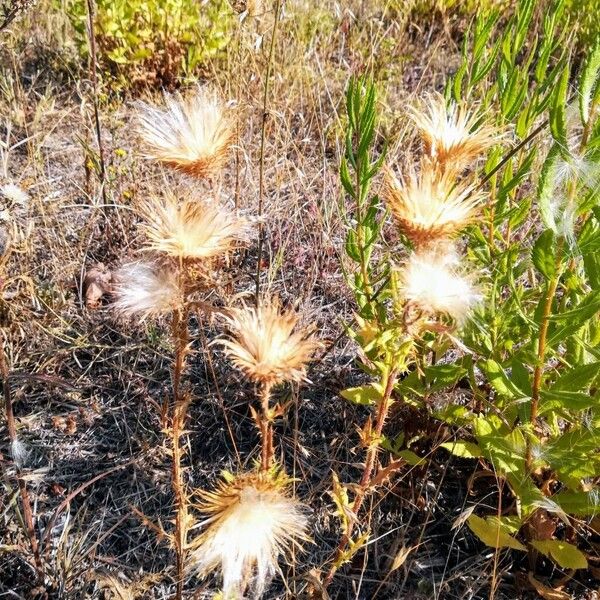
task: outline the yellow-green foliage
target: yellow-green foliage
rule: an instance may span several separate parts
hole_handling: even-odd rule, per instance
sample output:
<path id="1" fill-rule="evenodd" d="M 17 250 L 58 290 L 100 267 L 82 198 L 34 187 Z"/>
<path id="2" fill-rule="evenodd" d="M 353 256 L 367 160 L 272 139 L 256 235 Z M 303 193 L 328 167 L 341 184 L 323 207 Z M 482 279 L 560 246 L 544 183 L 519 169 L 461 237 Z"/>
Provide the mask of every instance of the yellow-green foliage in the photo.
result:
<path id="1" fill-rule="evenodd" d="M 511 4 L 514 4 L 514 0 L 415 0 L 412 4 L 412 10 L 414 15 L 421 16 L 427 16 L 434 12 L 438 12 L 444 14 L 451 12 L 468 16 L 472 16 L 481 10 L 487 10 L 493 8 L 505 8 Z M 398 7 L 402 6 L 402 2 L 398 2 Z"/>
<path id="2" fill-rule="evenodd" d="M 192 78 L 207 60 L 222 51 L 228 43 L 232 14 L 226 0 L 210 0 L 203 2 L 192 0 L 96 0 L 95 31 L 99 66 L 117 88 L 144 85 L 160 85 L 171 87 L 179 80 Z M 89 50 L 86 0 L 57 0 L 68 15 L 75 31 L 75 38 L 80 54 L 87 57 Z"/>
<path id="3" fill-rule="evenodd" d="M 566 0 L 566 12 L 574 29 L 578 32 L 579 45 L 585 54 L 585 46 L 593 43 L 596 38 L 600 35 L 600 22 L 598 18 L 598 0 Z"/>

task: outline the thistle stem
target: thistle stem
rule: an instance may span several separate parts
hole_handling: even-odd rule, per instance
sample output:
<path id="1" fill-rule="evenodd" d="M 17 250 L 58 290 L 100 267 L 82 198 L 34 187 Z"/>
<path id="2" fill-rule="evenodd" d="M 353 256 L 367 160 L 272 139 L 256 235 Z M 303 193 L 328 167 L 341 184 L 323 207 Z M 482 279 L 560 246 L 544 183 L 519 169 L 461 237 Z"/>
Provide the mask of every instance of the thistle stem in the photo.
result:
<path id="1" fill-rule="evenodd" d="M 377 410 L 375 426 L 371 442 L 367 450 L 365 465 L 363 472 L 352 506 L 352 512 L 357 515 L 361 508 L 370 487 L 380 445 L 382 433 L 389 411 L 391 397 L 397 377 L 397 369 L 392 369 L 388 375 L 384 393 Z M 330 585 L 340 565 L 340 561 L 351 539 L 355 524 L 355 520 L 351 519 L 348 523 L 346 530 L 338 545 L 332 565 L 323 584 L 325 589 Z"/>
<path id="2" fill-rule="evenodd" d="M 185 556 L 185 550 L 187 543 L 187 499 L 184 488 L 182 461 L 181 436 L 185 426 L 187 404 L 181 392 L 181 381 L 184 368 L 189 337 L 188 326 L 188 310 L 187 304 L 181 309 L 173 313 L 172 334 L 175 347 L 175 352 L 173 376 L 173 404 L 171 424 L 172 448 L 172 486 L 175 499 L 176 510 L 175 523 L 175 537 L 174 541 L 176 557 L 176 600 L 181 600 L 183 592 L 183 587 Z"/>
<path id="3" fill-rule="evenodd" d="M 261 388 L 260 396 L 261 404 L 260 429 L 261 437 L 261 470 L 265 472 L 269 471 L 273 462 L 274 451 L 272 418 L 269 407 L 272 385 L 268 383 L 264 383 Z"/>

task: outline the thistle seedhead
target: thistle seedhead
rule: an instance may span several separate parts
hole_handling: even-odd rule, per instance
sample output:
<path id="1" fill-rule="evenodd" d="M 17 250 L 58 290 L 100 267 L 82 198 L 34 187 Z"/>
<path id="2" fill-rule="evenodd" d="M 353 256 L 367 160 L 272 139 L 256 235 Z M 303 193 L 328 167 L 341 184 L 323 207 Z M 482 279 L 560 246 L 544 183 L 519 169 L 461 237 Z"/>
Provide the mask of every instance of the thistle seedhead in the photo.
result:
<path id="1" fill-rule="evenodd" d="M 421 166 L 420 173 L 410 170 L 406 178 L 398 180 L 390 169 L 385 170 L 383 196 L 401 230 L 416 247 L 425 247 L 436 243 L 441 239 L 450 237 L 468 225 L 475 217 L 483 195 L 475 191 L 472 185 L 454 184 L 449 176 L 439 176 L 431 166 L 430 162 L 426 161 Z"/>
<path id="2" fill-rule="evenodd" d="M 206 529 L 193 544 L 189 557 L 189 566 L 202 577 L 219 570 L 222 577 L 224 598 L 241 598 L 249 588 L 255 598 L 260 597 L 271 579 L 279 569 L 278 562 L 280 558 L 291 559 L 292 551 L 301 549 L 302 542 L 308 541 L 306 509 L 300 502 L 288 494 L 287 489 L 290 480 L 285 475 L 272 471 L 264 473 L 251 473 L 228 477 L 219 483 L 215 491 L 200 493 L 201 503 L 196 507 L 207 516 L 202 524 Z"/>
<path id="3" fill-rule="evenodd" d="M 29 450 L 25 445 L 19 438 L 15 438 L 10 445 L 10 451 L 12 458 L 14 462 L 17 467 L 23 467 L 27 460 L 29 456 Z"/>
<path id="4" fill-rule="evenodd" d="M 195 96 L 185 99 L 179 94 L 170 95 L 165 93 L 165 108 L 158 108 L 142 102 L 138 102 L 138 129 L 145 145 L 146 156 L 193 177 L 200 178 L 214 177 L 223 167 L 227 158 L 228 151 L 234 140 L 234 126 L 231 111 L 227 110 L 216 91 L 208 86 L 202 87 L 198 86 Z"/>
<path id="5" fill-rule="evenodd" d="M 114 275 L 115 285 L 113 289 L 115 300 L 113 306 L 117 313 L 125 317 L 141 316 L 142 320 L 152 316 L 157 316 L 178 309 L 182 304 L 182 297 L 178 282 L 177 271 L 170 265 L 138 262 L 124 265 Z"/>
<path id="6" fill-rule="evenodd" d="M 219 340 L 225 351 L 237 368 L 253 381 L 268 385 L 278 384 L 287 381 L 300 381 L 306 379 L 306 366 L 314 352 L 322 344 L 313 336 L 313 328 L 295 330 L 300 315 L 293 311 L 281 311 L 278 300 L 266 300 L 259 308 L 249 307 L 231 310 L 226 319 L 232 334 L 232 338 Z"/>
<path id="7" fill-rule="evenodd" d="M 212 203 L 208 204 L 193 200 L 179 201 L 173 194 L 168 194 L 163 198 L 147 202 L 142 209 L 146 222 L 144 229 L 149 241 L 149 248 L 155 251 L 172 257 L 194 259 L 208 259 L 220 256 L 248 241 L 251 229 L 250 222 L 245 218 L 235 214 L 223 206 Z"/>
<path id="8" fill-rule="evenodd" d="M 30 200 L 29 194 L 19 186 L 13 183 L 6 183 L 0 187 L 0 193 L 5 200 L 9 203 L 21 207 L 26 207 Z"/>
<path id="9" fill-rule="evenodd" d="M 439 169 L 441 173 L 455 175 L 460 173 L 485 151 L 497 143 L 502 137 L 496 128 L 486 125 L 480 125 L 481 115 L 471 114 L 465 107 L 454 104 L 448 107 L 445 99 L 439 92 L 428 96 L 424 109 L 410 108 L 410 115 L 417 127 L 424 144 L 426 153 Z"/>
<path id="10" fill-rule="evenodd" d="M 403 267 L 400 273 L 400 291 L 409 307 L 416 309 L 426 316 L 434 317 L 447 316 L 455 320 L 459 325 L 464 323 L 469 313 L 480 300 L 481 296 L 475 288 L 470 278 L 461 276 L 457 255 L 444 249 L 413 253 Z"/>

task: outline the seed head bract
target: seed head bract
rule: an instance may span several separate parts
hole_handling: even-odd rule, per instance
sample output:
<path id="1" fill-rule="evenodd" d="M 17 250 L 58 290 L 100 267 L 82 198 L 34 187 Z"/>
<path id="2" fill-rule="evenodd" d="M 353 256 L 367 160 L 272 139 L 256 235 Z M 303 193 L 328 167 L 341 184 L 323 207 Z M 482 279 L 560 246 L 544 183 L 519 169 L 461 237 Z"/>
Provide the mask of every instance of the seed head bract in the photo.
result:
<path id="1" fill-rule="evenodd" d="M 322 344 L 315 338 L 311 329 L 296 328 L 300 316 L 293 310 L 281 310 L 278 300 L 265 300 L 260 307 L 246 307 L 231 310 L 226 320 L 232 336 L 219 341 L 226 353 L 237 368 L 253 381 L 266 384 L 277 384 L 286 381 L 300 381 L 306 378 L 306 366 L 315 350 Z"/>
<path id="2" fill-rule="evenodd" d="M 288 480 L 284 475 L 270 473 L 252 473 L 226 477 L 214 491 L 200 493 L 201 501 L 197 508 L 207 517 L 203 522 L 205 530 L 194 543 L 189 558 L 190 567 L 202 577 L 216 571 L 221 573 L 224 598 L 243 598 L 248 589 L 256 599 L 261 596 L 269 582 L 279 569 L 278 562 L 280 558 L 290 559 L 293 549 L 301 549 L 301 543 L 308 540 L 306 509 L 299 501 L 291 497 L 286 489 Z"/>
<path id="3" fill-rule="evenodd" d="M 250 238 L 251 228 L 249 220 L 232 212 L 224 206 L 214 203 L 206 203 L 191 199 L 179 200 L 170 192 L 160 199 L 154 199 L 144 204 L 142 210 L 145 220 L 144 230 L 147 236 L 149 249 L 176 258 L 207 259 L 222 255 L 246 242 Z"/>
<path id="4" fill-rule="evenodd" d="M 225 164 L 229 150 L 234 138 L 234 130 L 232 112 L 227 109 L 216 91 L 208 86 L 198 87 L 193 97 L 185 98 L 179 93 L 172 95 L 165 93 L 165 108 L 157 107 L 138 101 L 138 128 L 144 143 L 146 156 L 193 177 L 200 178 L 207 178 L 215 176 Z"/>
<path id="5" fill-rule="evenodd" d="M 453 104 L 449 106 L 442 94 L 432 94 L 428 97 L 424 109 L 410 108 L 410 115 L 418 129 L 424 144 L 426 154 L 440 168 L 441 172 L 449 174 L 459 174 L 486 150 L 498 142 L 503 137 L 496 129 L 481 123 L 481 116 L 474 112 L 469 112 L 465 106 Z"/>
<path id="6" fill-rule="evenodd" d="M 469 224 L 475 217 L 483 196 L 475 191 L 472 186 L 456 184 L 447 176 L 440 177 L 431 167 L 428 161 L 421 165 L 421 171 L 410 170 L 404 178 L 398 179 L 390 169 L 386 169 L 384 181 L 383 196 L 400 228 L 416 247 L 426 246 L 439 240 L 453 235 Z"/>

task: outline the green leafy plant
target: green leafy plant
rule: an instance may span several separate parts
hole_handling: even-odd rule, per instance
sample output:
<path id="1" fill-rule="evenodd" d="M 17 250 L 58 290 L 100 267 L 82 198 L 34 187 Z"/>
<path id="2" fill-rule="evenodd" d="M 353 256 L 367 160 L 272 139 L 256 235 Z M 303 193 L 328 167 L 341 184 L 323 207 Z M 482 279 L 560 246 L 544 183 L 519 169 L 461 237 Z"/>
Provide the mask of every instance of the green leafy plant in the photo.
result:
<path id="1" fill-rule="evenodd" d="M 482 519 L 473 513 L 466 521 L 473 532 L 488 545 L 543 554 L 564 569 L 587 568 L 585 553 L 576 546 L 586 538 L 585 518 L 598 510 L 598 479 L 600 472 L 598 403 L 600 299 L 598 288 L 599 243 L 598 178 L 598 120 L 600 53 L 598 42 L 590 51 L 577 79 L 572 78 L 573 67 L 566 52 L 565 34 L 559 29 L 564 4 L 560 2 L 540 20 L 540 34 L 533 37 L 535 2 L 522 1 L 501 36 L 495 36 L 498 14 L 480 16 L 465 41 L 463 63 L 447 87 L 447 96 L 457 102 L 478 99 L 499 128 L 512 129 L 516 140 L 510 149 L 492 151 L 480 177 L 481 185 L 488 185 L 490 198 L 481 224 L 471 227 L 468 246 L 469 259 L 488 275 L 483 306 L 463 330 L 462 339 L 470 353 L 450 364 L 469 373 L 474 405 L 436 416 L 471 430 L 474 438 L 445 446 L 459 456 L 483 457 L 497 477 L 508 485 L 516 500 L 513 508 L 499 506 L 498 514 Z"/>
<path id="2" fill-rule="evenodd" d="M 115 0 L 99 0 L 95 3 L 94 32 L 98 48 L 98 60 L 102 71 L 118 89 L 144 85 L 173 87 L 180 79 L 189 79 L 194 77 L 207 60 L 224 50 L 229 40 L 232 13 L 227 2 L 223 0 L 212 0 L 200 3 L 189 0 Z M 68 15 L 76 34 L 75 39 L 80 53 L 86 57 L 88 50 L 87 13 L 87 0 L 64 0 L 61 4 Z"/>
<path id="3" fill-rule="evenodd" d="M 375 251 L 385 240 L 381 230 L 386 214 L 382 213 L 379 196 L 370 194 L 371 183 L 383 164 L 385 152 L 375 158 L 377 116 L 375 86 L 366 77 L 351 80 L 347 93 L 348 124 L 345 157 L 341 160 L 340 175 L 344 191 L 351 201 L 347 216 L 348 227 L 345 250 L 350 262 L 345 274 L 357 302 L 356 327 L 349 333 L 361 349 L 360 368 L 371 378 L 367 384 L 341 391 L 342 397 L 355 404 L 370 407 L 372 412 L 358 429 L 360 444 L 366 453 L 363 472 L 358 484 L 342 484 L 335 475 L 332 494 L 342 526 L 342 536 L 324 583 L 328 587 L 339 567 L 348 561 L 368 541 L 368 529 L 354 535 L 364 499 L 405 465 L 422 463 L 421 458 L 404 445 L 404 440 L 397 438 L 393 443 L 385 437 L 384 430 L 390 406 L 400 399 L 409 401 L 413 391 L 408 383 L 410 369 L 421 382 L 428 352 L 444 352 L 457 325 L 461 322 L 476 296 L 469 280 L 454 264 L 459 260 L 451 240 L 472 218 L 480 197 L 464 176 L 464 165 L 492 143 L 495 132 L 481 127 L 458 145 L 452 142 L 442 147 L 431 137 L 418 167 L 412 165 L 399 181 L 387 167 L 385 176 L 384 197 L 410 249 L 408 257 L 402 255 L 397 247 L 388 244 L 384 251 Z M 448 118 L 444 99 L 440 96 L 431 99 L 430 114 L 413 114 L 417 123 L 434 136 L 437 125 L 427 125 L 428 119 Z M 466 112 L 456 114 L 458 125 L 465 129 L 475 123 Z M 395 456 L 384 466 L 380 465 L 378 456 L 382 445 Z"/>
<path id="4" fill-rule="evenodd" d="M 557 2 L 552 10 L 537 16 L 535 1 L 523 0 L 500 30 L 498 12 L 485 11 L 476 19 L 464 41 L 462 63 L 445 88 L 446 110 L 429 99 L 429 114 L 412 111 L 426 150 L 419 167 L 404 166 L 401 182 L 386 176 L 385 196 L 409 250 L 409 259 L 401 258 L 381 234 L 383 219 L 377 197 L 369 197 L 369 186 L 382 161 L 372 161 L 368 149 L 374 145 L 375 101 L 372 85 L 364 79 L 350 84 L 347 100 L 349 119 L 345 158 L 341 167 L 341 183 L 353 203 L 345 251 L 356 268 L 347 275 L 358 305 L 358 331 L 351 333 L 362 348 L 362 367 L 373 379 L 373 383 L 343 391 L 341 396 L 357 404 L 376 407 L 375 425 L 370 417 L 359 431 L 367 456 L 365 473 L 358 486 L 343 485 L 335 477 L 333 495 L 345 531 L 328 578 L 366 542 L 368 532 L 352 539 L 363 497 L 391 474 L 393 462 L 373 477 L 370 458 L 382 445 L 399 459 L 416 464 L 420 459 L 405 447 L 402 432 L 393 441 L 381 434 L 387 406 L 400 398 L 463 432 L 462 438 L 442 443 L 441 447 L 462 458 L 477 458 L 513 494 L 515 502 L 491 515 L 465 514 L 467 526 L 487 545 L 546 557 L 564 569 L 586 569 L 585 540 L 589 533 L 584 519 L 598 512 L 600 464 L 600 417 L 598 410 L 600 319 L 600 210 L 597 205 L 600 179 L 598 105 L 600 101 L 600 43 L 593 45 L 575 80 L 575 66 L 568 55 L 563 2 Z M 481 193 L 480 217 L 466 229 L 466 270 L 478 273 L 479 307 L 463 319 L 430 304 L 430 315 L 439 314 L 415 330 L 410 308 L 413 301 L 406 269 L 427 251 L 446 252 L 443 240 L 433 240 L 433 221 L 427 225 L 424 239 L 414 223 L 427 224 L 427 211 L 438 201 L 440 185 L 443 189 L 437 226 L 445 226 L 458 205 L 466 206 Z M 462 405 L 441 407 L 427 399 L 461 382 L 468 382 L 472 398 Z M 470 141 L 488 156 L 481 168 L 463 147 Z M 472 160 L 461 166 L 458 154 L 451 156 L 452 144 Z M 447 353 L 459 334 L 461 352 Z M 459 286 L 437 277 L 441 287 Z M 410 209 L 418 217 L 411 226 Z"/>

